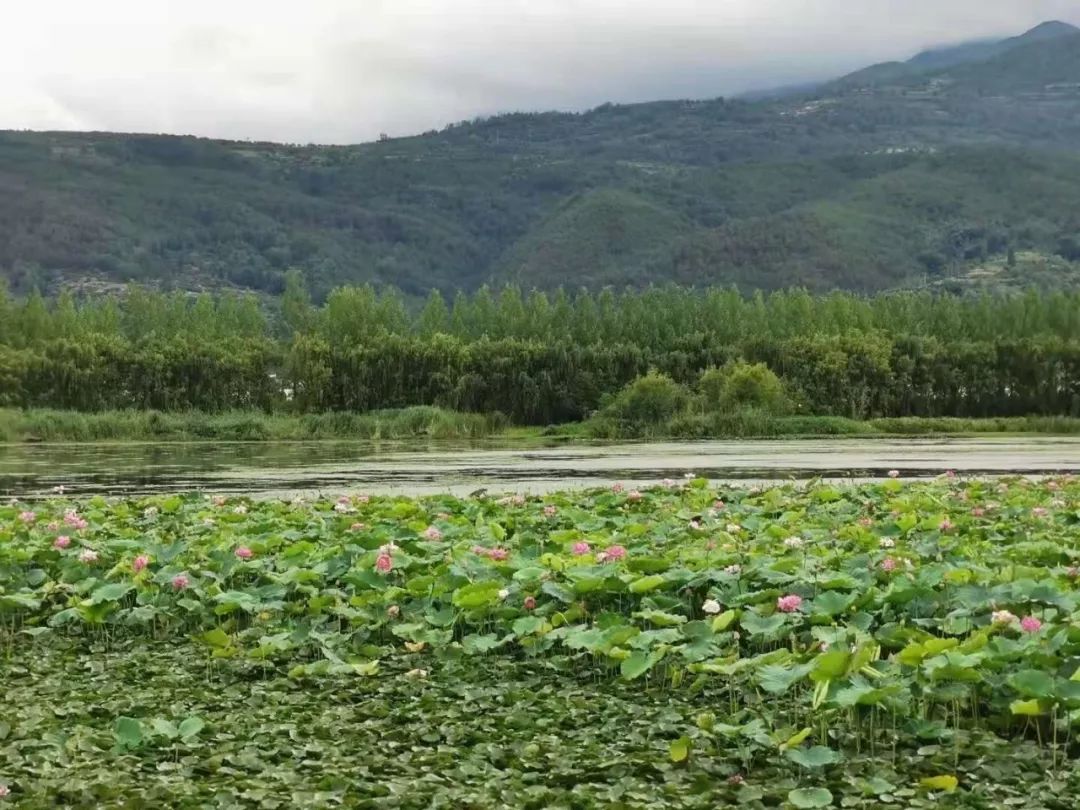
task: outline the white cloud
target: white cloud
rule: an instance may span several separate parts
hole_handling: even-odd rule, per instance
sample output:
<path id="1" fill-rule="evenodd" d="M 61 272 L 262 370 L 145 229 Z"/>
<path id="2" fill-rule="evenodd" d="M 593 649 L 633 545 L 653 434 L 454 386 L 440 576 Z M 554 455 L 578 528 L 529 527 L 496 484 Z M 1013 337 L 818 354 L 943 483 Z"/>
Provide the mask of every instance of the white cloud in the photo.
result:
<path id="1" fill-rule="evenodd" d="M 882 59 L 903 58 L 925 46 L 967 38 L 1017 33 L 1047 18 L 1080 22 L 1076 0 L 705 0 L 325 0 L 95 0 L 41 0 L 5 8 L 0 37 L 0 128 L 52 128 L 194 133 L 208 136 L 308 142 L 348 142 L 370 139 L 382 132 L 408 134 L 473 116 L 511 110 L 580 109 L 604 102 L 726 95 L 769 85 L 827 77 Z"/>

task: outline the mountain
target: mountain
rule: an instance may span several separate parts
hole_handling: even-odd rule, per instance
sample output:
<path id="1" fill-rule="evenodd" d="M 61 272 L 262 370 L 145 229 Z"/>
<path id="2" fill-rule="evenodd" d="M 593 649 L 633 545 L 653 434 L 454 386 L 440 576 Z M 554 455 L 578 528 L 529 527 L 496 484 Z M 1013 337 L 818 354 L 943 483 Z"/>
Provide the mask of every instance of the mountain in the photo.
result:
<path id="1" fill-rule="evenodd" d="M 1080 28 L 1060 21 L 1049 21 L 1041 24 L 1018 36 L 1002 39 L 983 39 L 923 51 L 905 62 L 887 62 L 865 68 L 838 80 L 840 86 L 856 86 L 888 82 L 963 65 L 968 65 L 988 61 L 1018 48 L 1039 43 L 1045 43 L 1059 38 L 1080 35 Z"/>
<path id="2" fill-rule="evenodd" d="M 0 272 L 18 291 L 66 286 L 97 292 L 131 281 L 190 289 L 229 287 L 277 292 L 289 267 L 303 270 L 316 296 L 343 282 L 394 284 L 410 295 L 513 281 L 527 287 L 731 283 L 747 290 L 790 286 L 871 291 L 948 277 L 1014 249 L 1037 255 L 1071 255 L 1080 238 L 1080 31 L 1049 23 L 987 51 L 985 42 L 961 46 L 980 58 L 916 57 L 924 67 L 883 64 L 799 95 L 759 99 L 680 101 L 604 106 L 582 113 L 513 114 L 465 123 L 415 137 L 344 147 L 301 146 L 113 133 L 0 132 Z"/>
<path id="3" fill-rule="evenodd" d="M 985 39 L 921 52 L 907 62 L 910 66 L 926 70 L 935 70 L 973 62 L 985 61 L 1022 45 L 1054 39 L 1058 37 L 1080 34 L 1080 28 L 1060 21 L 1050 21 L 1041 24 L 1019 36 L 1002 40 L 994 39 Z"/>

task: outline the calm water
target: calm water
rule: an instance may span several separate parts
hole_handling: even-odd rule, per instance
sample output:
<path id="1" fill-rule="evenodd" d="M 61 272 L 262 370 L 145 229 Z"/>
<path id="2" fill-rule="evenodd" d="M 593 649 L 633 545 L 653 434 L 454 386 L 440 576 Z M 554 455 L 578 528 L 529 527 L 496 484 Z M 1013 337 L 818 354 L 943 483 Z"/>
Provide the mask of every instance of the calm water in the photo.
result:
<path id="1" fill-rule="evenodd" d="M 691 473 L 719 480 L 775 480 L 811 478 L 860 479 L 882 477 L 891 469 L 900 469 L 905 477 L 928 477 L 952 468 L 966 474 L 1039 474 L 1080 470 L 1080 438 L 1040 437 L 1022 438 L 871 440 L 765 440 L 583 445 L 530 449 L 444 444 L 403 445 L 344 442 L 247 444 L 231 443 L 88 445 L 0 445 L 0 496 L 30 498 L 45 495 L 56 485 L 64 485 L 69 494 L 124 494 L 197 490 L 268 495 L 349 491 L 416 494 L 436 492 L 466 493 L 476 490 L 536 492 L 613 483 L 646 484 Z"/>

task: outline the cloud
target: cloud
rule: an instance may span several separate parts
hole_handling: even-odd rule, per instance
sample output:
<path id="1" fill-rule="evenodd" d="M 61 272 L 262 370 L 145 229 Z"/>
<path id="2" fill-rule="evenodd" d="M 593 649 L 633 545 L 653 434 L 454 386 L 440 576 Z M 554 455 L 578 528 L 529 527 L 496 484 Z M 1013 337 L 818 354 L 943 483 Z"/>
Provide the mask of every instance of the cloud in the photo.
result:
<path id="1" fill-rule="evenodd" d="M 372 139 L 382 132 L 401 136 L 480 115 L 516 110 L 583 109 L 603 102 L 728 95 L 773 85 L 826 78 L 877 61 L 907 57 L 924 47 L 971 38 L 1012 35 L 1048 18 L 1080 22 L 1076 0 L 712 0 L 364 0 L 258 0 L 43 0 L 6 9 L 0 45 L 0 127 L 116 130 L 189 133 L 226 138 L 339 143 Z"/>

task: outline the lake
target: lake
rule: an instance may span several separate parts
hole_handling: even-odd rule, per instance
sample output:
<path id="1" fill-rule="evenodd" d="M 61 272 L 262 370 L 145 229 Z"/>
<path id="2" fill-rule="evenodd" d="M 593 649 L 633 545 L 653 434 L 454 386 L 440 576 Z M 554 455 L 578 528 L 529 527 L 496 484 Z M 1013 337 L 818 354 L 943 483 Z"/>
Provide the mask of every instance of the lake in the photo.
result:
<path id="1" fill-rule="evenodd" d="M 820 477 L 845 480 L 879 478 L 896 468 L 906 478 L 935 476 L 949 469 L 968 475 L 1037 474 L 1080 471 L 1080 438 L 1034 436 L 923 439 L 736 440 L 650 443 L 582 444 L 535 448 L 500 447 L 497 443 L 359 443 L 355 442 L 0 445 L 0 497 L 41 498 L 61 484 L 72 495 L 104 494 L 119 495 L 193 490 L 271 496 L 351 491 L 410 494 L 445 492 L 464 495 L 475 490 L 534 492 L 607 485 L 617 481 L 640 486 L 691 474 L 724 481 L 773 481 Z"/>

